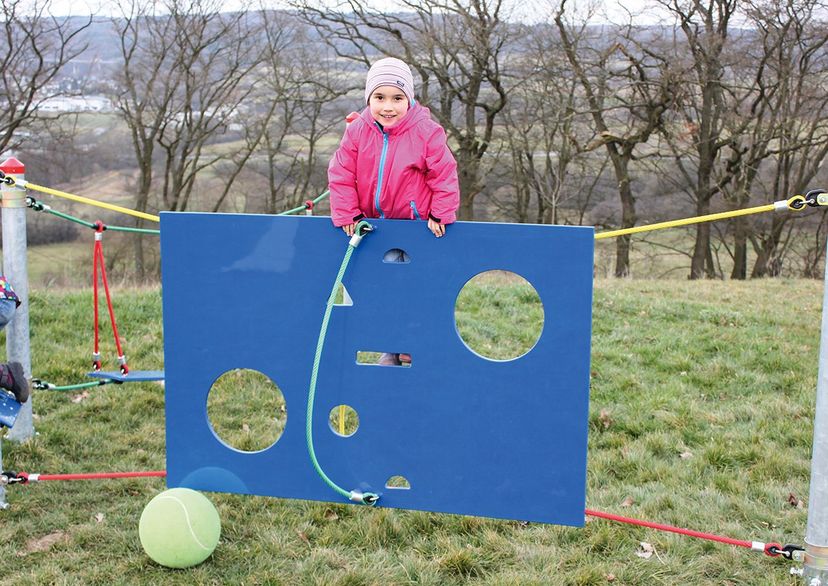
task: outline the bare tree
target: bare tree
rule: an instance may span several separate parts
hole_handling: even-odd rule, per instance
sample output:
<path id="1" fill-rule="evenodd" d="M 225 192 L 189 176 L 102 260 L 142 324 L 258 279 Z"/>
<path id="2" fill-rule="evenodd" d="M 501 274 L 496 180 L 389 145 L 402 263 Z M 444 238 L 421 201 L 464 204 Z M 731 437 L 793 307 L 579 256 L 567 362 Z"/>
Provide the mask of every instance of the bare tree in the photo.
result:
<path id="1" fill-rule="evenodd" d="M 731 30 L 731 23 L 736 15 L 739 4 L 736 0 L 711 0 L 705 3 L 698 0 L 658 0 L 674 16 L 686 44 L 676 41 L 676 62 L 681 64 L 685 72 L 681 79 L 677 111 L 690 138 L 690 149 L 682 149 L 675 140 L 669 141 L 675 156 L 675 164 L 691 187 L 697 215 L 710 214 L 712 199 L 722 190 L 722 182 L 729 181 L 735 171 L 735 167 L 718 174 L 716 164 L 733 144 L 733 136 L 742 136 L 750 122 L 750 117 L 740 117 L 736 119 L 734 115 L 751 96 L 756 85 L 755 78 L 745 87 L 735 83 L 733 59 L 737 57 L 737 51 L 728 50 L 740 45 L 736 31 Z M 689 275 L 691 279 L 716 276 L 716 267 L 710 245 L 711 228 L 709 223 L 699 223 L 696 228 L 696 235 Z"/>
<path id="2" fill-rule="evenodd" d="M 504 53 L 511 31 L 504 19 L 502 0 L 399 0 L 397 13 L 372 8 L 368 0 L 347 0 L 336 9 L 330 9 L 315 0 L 301 0 L 296 2 L 305 17 L 342 56 L 360 61 L 367 66 L 371 61 L 371 53 L 377 52 L 404 60 L 417 72 L 422 80 L 419 97 L 445 128 L 457 160 L 461 195 L 458 218 L 468 220 L 474 218 L 474 200 L 484 187 L 483 158 L 490 148 L 497 118 L 505 106 L 507 98 L 502 69 L 507 60 Z"/>
<path id="3" fill-rule="evenodd" d="M 134 0 L 113 23 L 119 36 L 124 63 L 121 80 L 121 91 L 116 97 L 117 107 L 130 129 L 139 175 L 135 207 L 142 212 L 152 205 L 158 209 L 185 210 L 189 208 L 198 176 L 223 162 L 233 161 L 240 167 L 248 158 L 235 149 L 222 149 L 217 145 L 243 110 L 245 101 L 255 89 L 256 79 L 251 75 L 261 63 L 264 53 L 258 35 L 262 19 L 247 10 L 222 14 L 219 0 L 169 0 L 160 4 L 152 0 Z M 225 165 L 222 174 L 213 176 L 211 184 L 220 188 L 205 191 L 222 200 L 239 174 Z M 143 269 L 140 247 L 135 250 L 139 276 Z M 159 183 L 160 196 L 151 201 L 150 192 Z M 256 147 L 257 141 L 246 143 L 248 151 Z"/>
<path id="4" fill-rule="evenodd" d="M 588 19 L 576 24 L 565 17 L 566 0 L 561 0 L 554 18 L 567 59 L 583 91 L 584 111 L 591 117 L 593 137 L 580 148 L 589 151 L 604 147 L 608 155 L 616 178 L 621 206 L 621 228 L 629 228 L 636 224 L 635 198 L 632 190 L 631 163 L 636 159 L 638 152 L 663 125 L 665 112 L 672 106 L 674 100 L 673 83 L 668 55 L 658 53 L 636 38 L 633 27 L 590 29 L 587 25 Z M 615 277 L 629 276 L 630 236 L 622 236 L 616 239 Z"/>
<path id="5" fill-rule="evenodd" d="M 818 173 L 828 153 L 828 96 L 822 86 L 828 71 L 828 39 L 825 22 L 820 22 L 814 15 L 822 4 L 814 0 L 804 0 L 796 3 L 775 1 L 755 4 L 749 13 L 765 41 L 764 46 L 771 47 L 767 66 L 775 88 L 769 106 L 774 115 L 774 140 L 770 145 L 762 168 L 757 174 L 768 200 L 806 192 Z M 796 232 L 800 232 L 806 227 L 815 231 L 818 248 L 824 226 L 824 218 L 814 221 L 800 214 L 774 214 L 769 220 L 758 224 L 758 229 L 748 234 L 756 254 L 756 260 L 751 273 L 752 277 L 773 276 L 781 268 L 787 225 L 792 222 L 798 224 Z M 805 275 L 812 273 L 816 262 L 822 257 L 822 250 L 806 254 Z"/>
<path id="6" fill-rule="evenodd" d="M 575 82 L 562 65 L 564 61 L 560 47 L 556 46 L 546 26 L 538 25 L 526 30 L 523 50 L 517 58 L 510 78 L 509 101 L 503 113 L 502 144 L 508 153 L 506 198 L 502 203 L 493 193 L 489 197 L 502 208 L 511 212 L 508 217 L 519 222 L 558 223 L 561 204 L 566 198 L 563 189 L 570 163 L 577 154 L 570 139 L 574 122 Z M 530 210 L 534 210 L 534 217 L 530 217 Z"/>
<path id="7" fill-rule="evenodd" d="M 39 108 L 46 101 L 63 93 L 56 82 L 58 75 L 67 63 L 82 53 L 86 47 L 80 40 L 80 35 L 91 23 L 91 16 L 87 19 L 74 20 L 68 17 L 56 17 L 51 14 L 51 0 L 0 0 L 0 106 L 0 153 L 18 146 L 22 138 L 17 132 L 32 124 L 40 115 Z"/>
<path id="8" fill-rule="evenodd" d="M 262 205 L 256 207 L 257 211 L 272 213 L 288 208 L 293 208 L 325 190 L 327 185 L 327 153 L 320 149 L 320 142 L 337 127 L 344 125 L 344 115 L 334 102 L 356 87 L 342 72 L 331 49 L 319 40 L 311 37 L 309 27 L 288 13 L 267 14 L 268 23 L 266 27 L 267 47 L 266 70 L 262 72 L 264 79 L 255 98 L 257 115 L 249 118 L 248 122 L 262 133 L 261 142 L 249 166 L 251 171 L 266 179 L 266 198 Z"/>

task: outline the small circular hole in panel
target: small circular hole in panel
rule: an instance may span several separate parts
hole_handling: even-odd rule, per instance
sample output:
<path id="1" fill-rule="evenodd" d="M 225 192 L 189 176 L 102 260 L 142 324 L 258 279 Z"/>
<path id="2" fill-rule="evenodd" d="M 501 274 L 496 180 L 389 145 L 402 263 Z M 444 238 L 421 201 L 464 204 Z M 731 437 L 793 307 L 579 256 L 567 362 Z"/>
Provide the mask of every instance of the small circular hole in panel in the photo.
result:
<path id="1" fill-rule="evenodd" d="M 353 435 L 357 430 L 359 426 L 359 417 L 356 411 L 351 407 L 347 405 L 337 405 L 329 412 L 329 424 L 333 432 L 342 437 L 348 437 Z"/>
<path id="2" fill-rule="evenodd" d="M 277 442 L 283 433 L 287 419 L 287 411 L 283 393 L 273 381 L 261 372 L 249 369 L 234 369 L 219 376 L 211 387 L 207 400 L 207 416 L 214 433 L 227 445 L 240 451 L 251 452 L 264 450 Z"/>
<path id="3" fill-rule="evenodd" d="M 469 280 L 460 291 L 455 304 L 455 323 L 458 334 L 468 348 L 479 356 L 502 361 L 514 359 L 526 354 L 535 346 L 542 332 L 544 321 L 544 309 L 537 291 L 526 279 L 510 271 L 493 270 L 480 273 Z"/>
<path id="4" fill-rule="evenodd" d="M 395 475 L 390 477 L 386 482 L 385 487 L 389 489 L 402 490 L 407 490 L 411 488 L 410 482 L 403 476 L 399 475 Z"/>

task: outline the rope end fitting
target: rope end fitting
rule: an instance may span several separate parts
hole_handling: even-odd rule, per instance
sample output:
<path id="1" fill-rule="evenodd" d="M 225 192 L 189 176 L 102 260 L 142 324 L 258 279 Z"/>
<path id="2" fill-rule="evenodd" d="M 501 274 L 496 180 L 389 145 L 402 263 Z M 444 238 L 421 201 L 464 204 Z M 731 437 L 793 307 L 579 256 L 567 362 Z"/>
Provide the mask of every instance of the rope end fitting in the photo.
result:
<path id="1" fill-rule="evenodd" d="M 24 472 L 17 473 L 13 471 L 3 471 L 0 475 L 0 486 L 15 484 L 28 484 L 29 480 L 29 475 Z"/>
<path id="2" fill-rule="evenodd" d="M 4 175 L 0 180 L 0 182 L 13 187 L 17 187 L 21 189 L 25 189 L 28 184 L 26 180 L 10 175 Z"/>
<path id="3" fill-rule="evenodd" d="M 765 554 L 771 557 L 775 557 L 780 556 L 786 559 L 799 562 L 804 561 L 805 552 L 803 547 L 793 544 L 787 544 L 783 547 L 778 543 L 767 543 L 764 549 Z"/>
<path id="4" fill-rule="evenodd" d="M 796 211 L 803 210 L 806 206 L 815 208 L 818 207 L 828 206 L 828 191 L 821 189 L 810 189 L 804 196 L 797 194 L 787 200 L 779 201 L 774 204 L 776 210 L 787 208 Z"/>
<path id="5" fill-rule="evenodd" d="M 357 503 L 364 504 L 371 506 L 375 504 L 379 500 L 379 496 L 374 493 L 368 492 L 363 493 L 362 491 L 358 490 L 352 490 L 350 493 L 349 500 Z"/>
<path id="6" fill-rule="evenodd" d="M 371 224 L 366 221 L 362 220 L 356 225 L 354 233 L 350 240 L 349 245 L 355 248 L 359 245 L 363 237 L 374 230 L 374 228 Z"/>

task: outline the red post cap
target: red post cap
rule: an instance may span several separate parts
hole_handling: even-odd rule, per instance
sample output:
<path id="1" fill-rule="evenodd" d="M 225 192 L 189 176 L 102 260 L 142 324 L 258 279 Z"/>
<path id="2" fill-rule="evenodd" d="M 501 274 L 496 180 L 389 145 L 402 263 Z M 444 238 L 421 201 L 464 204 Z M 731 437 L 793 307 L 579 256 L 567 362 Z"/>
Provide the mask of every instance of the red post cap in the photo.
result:
<path id="1" fill-rule="evenodd" d="M 14 174 L 19 175 L 25 173 L 25 166 L 19 160 L 14 157 L 10 157 L 0 164 L 0 170 L 7 174 Z"/>

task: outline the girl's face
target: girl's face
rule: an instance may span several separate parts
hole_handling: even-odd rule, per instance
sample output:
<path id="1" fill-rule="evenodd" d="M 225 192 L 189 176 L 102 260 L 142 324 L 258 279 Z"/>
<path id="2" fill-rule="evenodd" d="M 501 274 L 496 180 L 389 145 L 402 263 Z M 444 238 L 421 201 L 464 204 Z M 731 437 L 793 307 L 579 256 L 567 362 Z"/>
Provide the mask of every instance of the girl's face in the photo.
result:
<path id="1" fill-rule="evenodd" d="M 384 128 L 388 128 L 392 126 L 405 116 L 409 108 L 409 103 L 408 99 L 402 90 L 394 86 L 380 86 L 374 90 L 370 97 L 369 102 L 370 111 L 375 121 L 379 122 Z"/>

